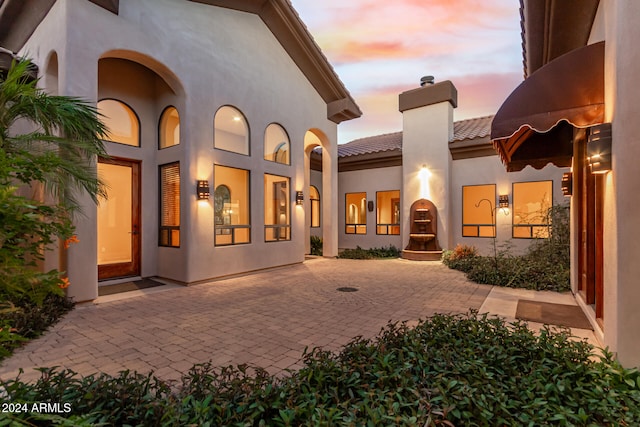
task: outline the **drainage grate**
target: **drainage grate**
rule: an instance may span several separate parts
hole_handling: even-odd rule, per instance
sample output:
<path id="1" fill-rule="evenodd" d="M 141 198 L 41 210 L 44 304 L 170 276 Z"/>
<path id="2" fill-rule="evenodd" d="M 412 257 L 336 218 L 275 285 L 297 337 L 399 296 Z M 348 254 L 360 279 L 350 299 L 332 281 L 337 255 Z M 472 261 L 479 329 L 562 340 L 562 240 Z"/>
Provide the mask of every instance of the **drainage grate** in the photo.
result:
<path id="1" fill-rule="evenodd" d="M 336 290 L 342 292 L 354 292 L 358 291 L 358 288 L 350 287 L 341 287 L 336 289 Z"/>

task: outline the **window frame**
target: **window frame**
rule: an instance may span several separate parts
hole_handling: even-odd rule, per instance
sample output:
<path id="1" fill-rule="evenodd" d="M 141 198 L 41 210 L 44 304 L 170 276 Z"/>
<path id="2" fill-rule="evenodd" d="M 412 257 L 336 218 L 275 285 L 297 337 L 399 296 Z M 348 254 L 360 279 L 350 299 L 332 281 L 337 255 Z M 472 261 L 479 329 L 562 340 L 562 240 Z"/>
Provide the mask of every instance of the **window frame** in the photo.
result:
<path id="1" fill-rule="evenodd" d="M 104 97 L 106 98 L 99 99 L 96 103 L 96 111 L 98 108 L 98 104 L 103 101 L 114 101 L 122 104 L 132 112 L 136 119 L 138 128 L 137 137 L 138 145 L 133 145 L 122 142 L 115 141 L 107 139 L 103 140 L 103 141 L 128 147 L 137 148 L 142 148 L 141 127 L 141 123 L 140 118 L 136 111 L 127 103 L 119 99 L 110 97 Z M 103 120 L 100 121 L 107 127 Z"/>
<path id="2" fill-rule="evenodd" d="M 179 139 L 177 144 L 168 145 L 163 147 L 161 143 L 162 143 L 162 137 L 164 133 L 162 123 L 165 115 L 170 109 L 174 109 L 178 116 L 178 126 L 182 127 L 181 126 L 181 117 L 179 112 L 177 108 L 173 105 L 169 105 L 164 108 L 159 117 L 158 124 L 158 150 L 162 150 L 177 146 L 179 146 L 181 142 L 181 131 L 179 131 Z"/>
<path id="3" fill-rule="evenodd" d="M 554 200 L 553 196 L 554 182 L 553 180 L 539 180 L 535 181 L 520 181 L 512 183 L 512 189 L 511 193 L 512 197 L 511 204 L 512 202 L 512 209 L 511 234 L 513 239 L 525 239 L 529 240 L 536 239 L 546 239 L 550 237 L 552 231 L 551 228 L 551 223 L 547 222 L 546 224 L 538 224 L 528 223 L 524 225 L 518 224 L 519 225 L 514 224 L 515 216 L 515 207 L 516 197 L 515 188 L 517 184 L 547 183 L 551 185 L 549 194 L 550 204 L 549 209 L 554 206 Z M 533 227 L 547 227 L 547 237 L 539 237 L 533 236 Z M 529 237 L 515 236 L 514 232 L 516 228 L 524 228 L 529 226 Z"/>
<path id="4" fill-rule="evenodd" d="M 225 104 L 220 106 L 216 111 L 213 118 L 213 149 L 244 156 L 251 157 L 251 128 L 248 120 L 245 114 L 240 109 L 233 105 L 229 104 Z M 221 109 L 225 108 L 225 107 L 234 109 L 239 113 L 246 126 L 246 137 L 247 153 L 240 152 L 218 147 L 216 145 L 216 117 Z"/>
<path id="5" fill-rule="evenodd" d="M 287 131 L 284 126 L 279 123 L 275 122 L 270 122 L 265 128 L 263 139 L 263 156 L 264 160 L 274 163 L 291 166 L 291 139 Z M 281 162 L 276 159 L 277 150 L 269 153 L 266 152 L 267 144 L 267 132 L 270 126 L 278 126 L 287 138 L 286 143 L 288 162 Z M 280 142 L 275 148 L 282 146 L 285 142 Z M 273 157 L 273 159 L 266 158 L 268 154 Z"/>
<path id="6" fill-rule="evenodd" d="M 248 209 L 247 217 L 248 219 L 248 224 L 233 224 L 225 225 L 222 227 L 217 226 L 215 222 L 215 194 L 214 198 L 214 247 L 229 247 L 250 244 L 252 243 L 251 208 L 251 170 L 222 164 L 214 163 L 213 178 L 214 192 L 219 186 L 223 185 L 229 189 L 230 196 L 231 198 L 231 190 L 229 187 L 228 183 L 219 183 L 216 181 L 215 168 L 220 167 L 245 171 L 247 174 L 247 181 L 246 185 Z M 236 243 L 235 240 L 235 231 L 240 229 L 248 229 L 248 241 Z M 231 235 L 231 243 L 225 243 L 219 244 L 216 240 L 216 235 L 229 234 Z M 231 231 L 230 233 L 222 233 L 225 229 Z M 217 233 L 219 229 L 221 233 Z"/>
<path id="7" fill-rule="evenodd" d="M 263 220 L 264 230 L 264 242 L 267 243 L 279 242 L 292 240 L 291 211 L 291 178 L 286 176 L 269 173 L 265 172 L 263 175 L 263 180 L 266 180 L 266 176 L 268 175 L 272 177 L 282 178 L 286 179 L 287 185 L 286 207 L 287 213 L 287 225 L 270 224 L 266 224 L 266 218 L 267 200 L 265 199 L 263 204 L 265 209 Z M 267 240 L 267 228 L 280 229 L 280 232 L 285 231 L 285 237 L 271 240 Z M 264 194 L 266 196 L 266 190 Z M 278 233 L 279 236 L 282 233 Z"/>
<path id="8" fill-rule="evenodd" d="M 182 238 L 180 230 L 181 224 L 181 215 L 182 211 L 181 206 L 182 201 L 181 186 L 181 178 L 180 161 L 175 161 L 169 163 L 158 165 L 159 185 L 159 195 L 158 199 L 159 207 L 158 247 L 180 248 Z M 164 198 L 163 183 L 163 176 L 162 169 L 177 165 L 178 169 L 178 210 L 178 226 L 163 226 L 163 208 L 164 206 L 163 202 Z M 172 245 L 172 231 L 178 231 L 178 245 Z M 168 244 L 163 244 L 162 239 L 163 231 L 168 232 Z"/>
<path id="9" fill-rule="evenodd" d="M 388 190 L 376 191 L 376 235 L 386 235 L 391 236 L 400 235 L 401 211 L 401 194 L 399 189 L 397 190 Z M 379 201 L 378 199 L 379 193 L 395 193 L 396 191 L 398 194 L 398 198 L 397 198 L 399 210 L 398 215 L 398 222 L 394 223 L 384 224 L 379 222 Z M 389 229 L 392 227 L 397 227 L 397 233 L 391 232 L 390 234 Z M 387 233 L 380 233 L 379 231 L 380 227 L 385 227 Z M 395 198 L 391 198 L 392 206 L 393 210 L 393 205 Z M 393 211 L 391 215 L 393 218 Z"/>
<path id="10" fill-rule="evenodd" d="M 318 199 L 313 199 L 311 196 L 311 189 L 309 194 L 310 206 L 310 221 L 311 219 L 310 226 L 312 228 L 320 228 L 321 226 L 321 197 L 320 192 L 316 186 L 310 184 L 310 189 L 313 188 L 318 195 Z M 318 225 L 314 226 L 314 202 L 316 202 L 318 206 L 318 216 L 317 221 Z"/>
<path id="11" fill-rule="evenodd" d="M 344 213 L 345 225 L 345 234 L 356 235 L 367 235 L 367 192 L 349 192 L 345 194 L 345 209 Z M 365 220 L 364 224 L 356 223 L 348 223 L 347 220 L 349 216 L 348 212 L 348 208 L 347 199 L 349 194 L 364 194 L 365 205 L 364 208 L 364 216 Z M 364 232 L 358 232 L 359 227 L 364 227 Z M 353 227 L 353 231 L 349 232 L 349 227 Z"/>
<path id="12" fill-rule="evenodd" d="M 462 185 L 461 194 L 461 227 L 462 225 L 461 236 L 465 238 L 490 238 L 492 239 L 497 237 L 497 207 L 496 203 L 497 197 L 497 184 L 478 184 Z M 493 224 L 486 224 L 484 223 L 476 224 L 471 223 L 467 225 L 464 220 L 465 219 L 464 210 L 465 203 L 464 192 L 464 187 L 484 187 L 487 186 L 493 186 L 494 188 L 492 203 L 491 205 Z M 493 236 L 484 236 L 480 235 L 480 227 L 493 227 Z M 477 235 L 472 236 L 465 234 L 465 227 L 476 227 Z"/>

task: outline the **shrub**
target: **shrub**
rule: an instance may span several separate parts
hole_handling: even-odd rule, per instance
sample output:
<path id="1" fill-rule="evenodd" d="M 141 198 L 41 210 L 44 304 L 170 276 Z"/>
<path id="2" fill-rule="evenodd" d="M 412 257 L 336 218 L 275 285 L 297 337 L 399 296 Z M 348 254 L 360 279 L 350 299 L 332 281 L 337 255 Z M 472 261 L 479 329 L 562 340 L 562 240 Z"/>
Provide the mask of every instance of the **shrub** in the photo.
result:
<path id="1" fill-rule="evenodd" d="M 313 236 L 313 234 L 310 238 L 310 253 L 311 255 L 322 256 L 323 252 L 323 239 L 318 236 Z"/>
<path id="2" fill-rule="evenodd" d="M 443 263 L 450 268 L 465 272 L 468 272 L 472 266 L 477 256 L 477 250 L 474 246 L 458 244 L 453 250 L 449 250 L 443 251 L 442 260 Z"/>
<path id="3" fill-rule="evenodd" d="M 389 258 L 396 258 L 400 256 L 400 250 L 395 247 L 395 246 L 391 245 L 387 247 L 364 249 L 358 246 L 354 249 L 345 249 L 339 254 L 338 258 L 349 259 L 366 259 Z"/>
<path id="4" fill-rule="evenodd" d="M 622 368 L 607 352 L 598 360 L 593 360 L 590 345 L 583 341 L 571 341 L 569 331 L 545 328 L 537 335 L 519 321 L 509 324 L 503 320 L 472 312 L 464 315 L 436 315 L 412 328 L 396 323 L 388 324 L 375 339 L 355 338 L 339 354 L 315 349 L 303 354 L 304 368 L 279 378 L 270 376 L 262 369 L 251 369 L 246 366 L 215 368 L 209 363 L 194 366 L 174 389 L 152 375 L 142 375 L 125 371 L 116 376 L 96 375 L 80 378 L 74 372 L 44 369 L 37 383 L 26 384 L 17 379 L 1 383 L 10 402 L 66 402 L 72 407 L 67 426 L 100 423 L 111 425 L 248 425 L 261 426 L 320 425 L 481 425 L 638 425 L 640 421 L 640 376 L 638 371 Z M 0 414 L 0 425 L 3 417 L 40 426 L 64 421 L 59 417 L 19 413 L 14 415 Z"/>
<path id="5" fill-rule="evenodd" d="M 443 255 L 443 263 L 449 267 L 466 273 L 469 279 L 477 283 L 536 290 L 565 291 L 570 290 L 570 255 L 569 206 L 553 206 L 548 212 L 552 228 L 549 238 L 534 240 L 525 255 L 515 256 L 511 254 L 508 247 L 500 251 L 496 251 L 494 256 L 478 256 L 469 248 L 458 244 L 455 251 L 446 251 Z"/>
<path id="6" fill-rule="evenodd" d="M 72 309 L 74 305 L 71 299 L 57 294 L 48 294 L 40 305 L 34 304 L 29 298 L 25 297 L 15 302 L 5 301 L 4 308 L 0 308 L 0 325 L 4 325 L 3 330 L 5 332 L 0 333 L 0 360 L 9 356 L 14 349 L 22 344 L 25 340 L 35 338 L 42 334 L 46 329 L 57 322 L 61 317 Z M 11 330 L 11 335 L 6 334 Z"/>

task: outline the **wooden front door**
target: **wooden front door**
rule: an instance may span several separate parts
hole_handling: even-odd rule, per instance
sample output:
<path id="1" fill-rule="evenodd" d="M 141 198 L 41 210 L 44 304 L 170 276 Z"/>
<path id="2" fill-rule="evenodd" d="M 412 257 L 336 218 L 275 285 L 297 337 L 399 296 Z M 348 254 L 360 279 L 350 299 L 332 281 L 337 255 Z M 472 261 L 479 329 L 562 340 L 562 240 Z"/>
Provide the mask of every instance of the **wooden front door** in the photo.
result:
<path id="1" fill-rule="evenodd" d="M 603 252 L 603 221 L 605 176 L 591 173 L 586 154 L 586 132 L 577 132 L 574 141 L 574 180 L 576 180 L 575 206 L 579 209 L 578 224 L 579 237 L 578 248 L 578 289 L 586 303 L 592 306 L 595 312 L 595 317 L 603 328 L 604 307 Z"/>
<path id="2" fill-rule="evenodd" d="M 103 280 L 115 278 L 140 275 L 140 162 L 132 160 L 114 159 L 100 159 L 97 166 L 99 177 L 107 184 L 107 198 L 99 200 L 98 211 L 97 249 L 98 257 L 98 279 Z"/>

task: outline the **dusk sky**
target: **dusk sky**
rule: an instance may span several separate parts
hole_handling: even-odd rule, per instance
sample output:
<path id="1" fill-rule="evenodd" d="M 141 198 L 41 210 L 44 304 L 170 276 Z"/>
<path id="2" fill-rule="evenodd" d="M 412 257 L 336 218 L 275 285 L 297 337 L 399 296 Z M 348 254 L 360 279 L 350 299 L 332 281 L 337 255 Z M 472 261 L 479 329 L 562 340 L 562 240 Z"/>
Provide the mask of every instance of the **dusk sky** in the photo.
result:
<path id="1" fill-rule="evenodd" d="M 401 92 L 418 87 L 421 76 L 433 75 L 437 81 L 451 80 L 458 89 L 458 107 L 453 114 L 455 120 L 494 114 L 507 96 L 523 79 L 519 11 L 519 2 L 514 0 L 333 0 L 290 0 L 343 82 L 363 111 L 362 118 L 342 123 L 338 129 L 338 139 L 340 144 L 358 138 L 401 130 L 402 117 L 398 110 L 398 96 Z"/>

